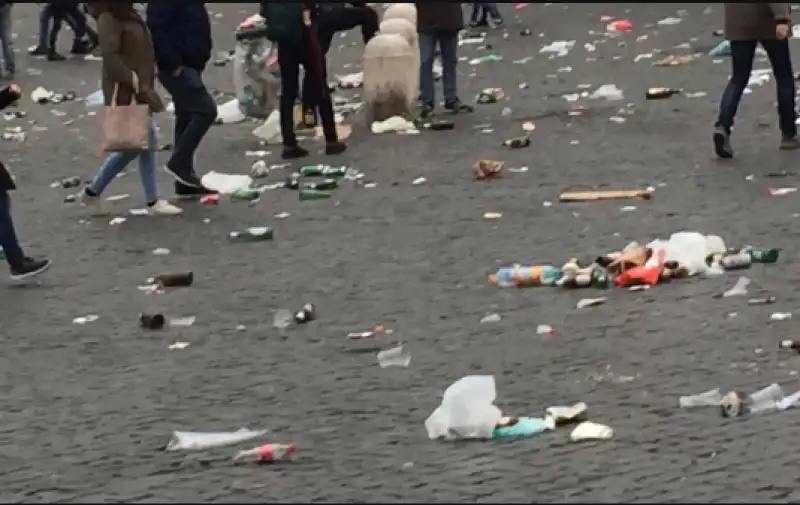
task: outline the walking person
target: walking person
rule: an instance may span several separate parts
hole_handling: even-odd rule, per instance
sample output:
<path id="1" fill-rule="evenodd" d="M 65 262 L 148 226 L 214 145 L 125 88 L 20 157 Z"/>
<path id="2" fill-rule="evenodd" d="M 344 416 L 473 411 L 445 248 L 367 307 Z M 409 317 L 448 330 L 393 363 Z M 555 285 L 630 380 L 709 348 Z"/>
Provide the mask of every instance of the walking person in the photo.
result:
<path id="1" fill-rule="evenodd" d="M 306 82 L 311 91 L 309 100 L 316 106 L 319 112 L 326 142 L 325 152 L 329 155 L 340 154 L 346 150 L 346 144 L 338 139 L 330 92 L 324 78 L 325 59 L 318 41 L 315 24 L 317 16 L 317 2 L 306 1 L 302 2 L 261 2 L 261 15 L 266 19 L 268 38 L 277 44 L 281 81 L 281 92 L 279 109 L 281 132 L 283 139 L 283 159 L 293 159 L 307 156 L 309 151 L 300 146 L 296 136 L 293 113 L 295 103 L 299 97 L 299 71 L 301 64 L 309 77 Z"/>
<path id="2" fill-rule="evenodd" d="M 97 34 L 87 23 L 86 16 L 80 7 L 80 2 L 55 2 L 44 5 L 39 16 L 39 41 L 37 45 L 29 49 L 29 54 L 36 56 L 46 56 L 49 61 L 62 61 L 67 59 L 56 51 L 57 40 L 64 22 L 69 24 L 74 34 L 71 54 L 82 55 L 91 53 L 97 45 Z"/>
<path id="3" fill-rule="evenodd" d="M 17 188 L 10 171 L 0 162 L 0 248 L 9 266 L 12 280 L 22 280 L 43 273 L 52 265 L 48 259 L 37 259 L 26 256 L 17 237 L 11 213 L 11 204 L 9 192 Z M 11 85 L 0 91 L 0 109 L 3 109 L 19 99 L 21 95 L 21 89 L 15 85 Z"/>
<path id="4" fill-rule="evenodd" d="M 472 28 L 484 27 L 489 26 L 489 21 L 491 20 L 495 27 L 501 27 L 505 24 L 496 2 L 478 1 L 472 2 L 472 11 L 469 25 Z"/>
<path id="5" fill-rule="evenodd" d="M 323 82 L 327 83 L 327 54 L 330 49 L 333 39 L 336 33 L 349 30 L 361 26 L 362 38 L 365 45 L 375 36 L 379 29 L 379 17 L 374 5 L 363 2 L 342 2 L 327 0 L 319 2 L 319 11 L 317 19 L 317 29 L 319 45 L 323 58 Z M 305 128 L 314 128 L 317 124 L 317 116 L 313 102 L 314 88 L 312 81 L 312 74 L 306 72 L 302 88 L 303 120 Z"/>
<path id="6" fill-rule="evenodd" d="M 16 72 L 16 68 L 14 50 L 12 24 L 13 26 L 12 11 L 13 2 L 0 2 L 0 45 L 2 45 L 3 67 L 2 77 L 6 79 L 13 79 Z"/>
<path id="7" fill-rule="evenodd" d="M 162 112 L 165 107 L 155 88 L 155 55 L 147 26 L 135 9 L 133 2 L 113 0 L 105 2 L 91 2 L 88 8 L 97 21 L 100 46 L 102 57 L 102 87 L 106 105 L 129 105 L 134 101 L 147 104 L 152 114 Z M 139 171 L 149 215 L 178 215 L 183 210 L 157 197 L 156 165 L 157 139 L 154 123 L 150 122 L 148 150 L 140 153 L 116 152 L 110 154 L 81 196 L 84 203 L 91 207 L 96 215 L 103 214 L 100 196 L 109 183 L 132 161 L 138 157 Z"/>
<path id="8" fill-rule="evenodd" d="M 170 158 L 164 168 L 175 180 L 175 191 L 178 196 L 187 198 L 216 193 L 202 185 L 194 166 L 195 153 L 199 145 L 216 118 L 218 107 L 203 82 L 202 74 L 211 56 L 212 44 L 210 20 L 204 4 L 199 2 L 149 2 L 147 6 L 147 24 L 150 28 L 155 54 L 159 80 L 172 97 L 175 108 L 174 147 Z"/>
<path id="9" fill-rule="evenodd" d="M 779 125 L 782 136 L 780 149 L 791 150 L 800 148 L 800 142 L 797 137 L 795 102 L 795 85 L 789 45 L 789 39 L 792 35 L 789 3 L 744 3 L 726 2 L 724 5 L 725 35 L 730 44 L 731 53 L 732 75 L 723 93 L 713 136 L 714 150 L 719 158 L 732 158 L 734 153 L 731 144 L 731 135 L 735 116 L 743 93 L 748 84 L 752 69 L 754 56 L 759 43 L 764 48 L 771 64 L 776 85 L 778 107 Z"/>
<path id="10" fill-rule="evenodd" d="M 433 69 L 437 46 L 441 53 L 443 90 L 445 101 L 444 108 L 453 113 L 471 113 L 474 107 L 462 103 L 457 94 L 458 35 L 464 26 L 461 4 L 457 2 L 417 1 L 416 3 L 421 66 L 420 71 L 420 96 L 422 104 L 421 119 L 427 119 L 433 115 L 435 108 L 435 84 Z"/>

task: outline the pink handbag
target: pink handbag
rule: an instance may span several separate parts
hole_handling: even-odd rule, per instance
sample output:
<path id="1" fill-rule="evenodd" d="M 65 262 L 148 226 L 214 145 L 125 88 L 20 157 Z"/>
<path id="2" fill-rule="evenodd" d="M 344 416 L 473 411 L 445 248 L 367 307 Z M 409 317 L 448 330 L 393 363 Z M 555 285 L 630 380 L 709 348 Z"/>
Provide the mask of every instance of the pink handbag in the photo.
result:
<path id="1" fill-rule="evenodd" d="M 117 97 L 120 86 L 116 83 L 110 105 L 105 107 L 102 122 L 104 139 L 103 150 L 107 152 L 141 152 L 149 150 L 150 111 L 148 104 L 138 104 L 133 96 L 131 105 L 117 105 Z"/>

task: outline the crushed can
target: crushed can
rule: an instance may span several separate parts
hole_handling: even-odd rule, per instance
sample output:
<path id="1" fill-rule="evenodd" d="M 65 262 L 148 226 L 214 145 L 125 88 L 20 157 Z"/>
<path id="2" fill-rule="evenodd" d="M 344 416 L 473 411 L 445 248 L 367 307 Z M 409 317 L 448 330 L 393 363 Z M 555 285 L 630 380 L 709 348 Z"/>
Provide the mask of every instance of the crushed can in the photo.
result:
<path id="1" fill-rule="evenodd" d="M 193 272 L 185 272 L 181 273 L 165 274 L 160 274 L 152 278 L 151 284 L 157 284 L 163 287 L 187 287 L 193 285 Z"/>
<path id="2" fill-rule="evenodd" d="M 507 140 L 503 142 L 503 146 L 504 146 L 510 149 L 515 149 L 522 148 L 530 146 L 531 142 L 528 137 L 517 137 L 519 138 L 514 138 Z"/>
<path id="3" fill-rule="evenodd" d="M 140 327 L 151 330 L 159 330 L 163 328 L 165 324 L 165 317 L 161 314 L 152 314 L 140 313 L 139 319 Z"/>
<path id="4" fill-rule="evenodd" d="M 503 90 L 500 88 L 486 88 L 480 93 L 476 99 L 477 103 L 482 104 L 490 104 L 495 103 L 502 99 L 505 96 Z"/>
<path id="5" fill-rule="evenodd" d="M 310 303 L 306 303 L 300 310 L 295 313 L 294 319 L 297 324 L 303 324 L 312 321 L 316 318 L 315 310 L 315 306 Z"/>
<path id="6" fill-rule="evenodd" d="M 721 413 L 723 417 L 736 417 L 744 415 L 746 412 L 746 401 L 742 393 L 736 391 L 732 391 L 724 395 L 720 403 Z"/>
<path id="7" fill-rule="evenodd" d="M 272 463 L 287 460 L 296 450 L 296 444 L 275 444 L 267 444 L 251 449 L 241 451 L 236 454 L 233 459 L 234 464 L 251 463 Z"/>

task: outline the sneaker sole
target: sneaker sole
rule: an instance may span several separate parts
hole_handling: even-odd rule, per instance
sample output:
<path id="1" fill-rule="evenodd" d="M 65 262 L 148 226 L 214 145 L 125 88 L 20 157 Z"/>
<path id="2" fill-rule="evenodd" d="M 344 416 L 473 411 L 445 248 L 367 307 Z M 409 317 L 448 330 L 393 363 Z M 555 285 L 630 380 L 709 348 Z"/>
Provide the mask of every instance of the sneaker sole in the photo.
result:
<path id="1" fill-rule="evenodd" d="M 165 164 L 162 169 L 176 181 L 188 187 L 196 188 L 200 188 L 199 184 L 189 182 L 173 171 Z"/>
<path id="2" fill-rule="evenodd" d="M 53 262 L 47 262 L 44 266 L 37 270 L 23 274 L 16 275 L 12 274 L 11 277 L 12 280 L 15 281 L 23 280 L 37 276 L 47 271 L 51 266 Z"/>
<path id="3" fill-rule="evenodd" d="M 716 155 L 720 158 L 725 159 L 729 159 L 733 157 L 733 153 L 725 149 L 725 136 L 721 133 L 716 133 L 713 135 L 713 139 Z"/>

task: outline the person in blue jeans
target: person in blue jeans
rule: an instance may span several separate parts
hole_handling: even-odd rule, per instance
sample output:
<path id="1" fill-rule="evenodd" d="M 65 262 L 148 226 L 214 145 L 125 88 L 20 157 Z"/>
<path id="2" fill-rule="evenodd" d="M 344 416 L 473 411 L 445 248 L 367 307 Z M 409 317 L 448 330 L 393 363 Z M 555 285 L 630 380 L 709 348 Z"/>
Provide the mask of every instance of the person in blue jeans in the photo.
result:
<path id="1" fill-rule="evenodd" d="M 20 280 L 34 276 L 44 272 L 52 265 L 48 259 L 37 259 L 26 256 L 18 240 L 11 213 L 11 203 L 9 193 L 17 188 L 12 175 L 4 164 L 0 163 L 0 250 L 9 266 L 12 280 Z M 21 94 L 19 86 L 12 85 L 0 90 L 0 110 L 19 100 Z"/>
<path id="2" fill-rule="evenodd" d="M 419 36 L 420 64 L 420 97 L 422 105 L 420 117 L 426 119 L 433 115 L 435 108 L 435 93 L 433 68 L 437 46 L 441 53 L 443 87 L 445 102 L 445 109 L 453 113 L 473 112 L 473 108 L 461 102 L 457 93 L 458 34 L 464 27 L 462 8 L 459 2 L 415 2 L 417 11 L 417 28 Z"/>
<path id="3" fill-rule="evenodd" d="M 472 11 L 470 19 L 470 27 L 475 28 L 489 26 L 489 17 L 496 27 L 503 26 L 504 22 L 496 2 L 477 1 L 472 3 Z"/>
<path id="4" fill-rule="evenodd" d="M 148 2 L 147 7 L 147 23 L 151 32 L 160 82 L 170 94 L 175 105 L 174 147 L 170 158 L 163 169 L 175 179 L 175 191 L 180 198 L 189 198 L 216 193 L 202 185 L 194 166 L 195 151 L 216 119 L 217 107 L 203 81 L 202 74 L 211 56 L 212 44 L 210 20 L 204 2 Z"/>
<path id="5" fill-rule="evenodd" d="M 36 56 L 46 56 L 51 61 L 61 61 L 67 59 L 57 52 L 55 45 L 64 20 L 70 26 L 74 34 L 71 53 L 77 55 L 83 55 L 91 53 L 98 44 L 97 34 L 89 25 L 84 14 L 79 7 L 80 2 L 59 2 L 55 3 L 47 3 L 40 12 L 38 20 L 39 24 L 38 45 L 28 48 L 29 54 Z"/>
<path id="6" fill-rule="evenodd" d="M 92 2 L 88 8 L 97 21 L 102 60 L 102 83 L 105 105 L 128 105 L 134 102 L 148 104 L 151 114 L 162 112 L 165 107 L 155 88 L 155 57 L 148 29 L 144 21 L 135 10 L 132 2 L 117 0 L 113 2 Z M 99 171 L 81 195 L 82 202 L 92 207 L 96 215 L 103 214 L 100 197 L 106 186 L 132 161 L 138 157 L 140 175 L 145 194 L 148 213 L 152 215 L 178 215 L 183 210 L 158 198 L 155 159 L 157 144 L 155 128 L 151 121 L 149 126 L 148 149 L 143 152 L 114 152 L 108 156 Z"/>
<path id="7" fill-rule="evenodd" d="M 732 74 L 723 94 L 713 137 L 714 150 L 719 158 L 732 158 L 734 153 L 731 144 L 731 136 L 734 120 L 741 98 L 750 78 L 756 49 L 759 42 L 766 52 L 773 70 L 777 91 L 779 125 L 782 135 L 780 149 L 791 150 L 800 148 L 800 142 L 797 137 L 795 102 L 795 85 L 789 45 L 791 34 L 790 3 L 742 3 L 726 2 L 724 6 L 725 34 L 730 43 L 731 52 Z"/>

